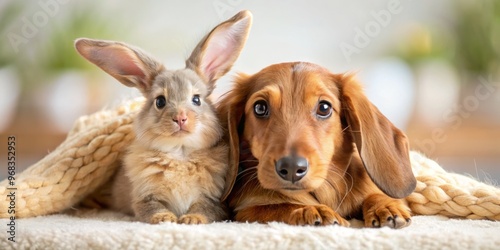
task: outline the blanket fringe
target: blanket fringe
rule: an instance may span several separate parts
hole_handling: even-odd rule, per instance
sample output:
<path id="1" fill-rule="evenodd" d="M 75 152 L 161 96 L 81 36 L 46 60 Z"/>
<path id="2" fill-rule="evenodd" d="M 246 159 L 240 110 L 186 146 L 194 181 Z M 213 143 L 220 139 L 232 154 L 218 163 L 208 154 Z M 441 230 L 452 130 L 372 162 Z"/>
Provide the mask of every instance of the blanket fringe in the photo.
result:
<path id="1" fill-rule="evenodd" d="M 0 218 L 7 218 L 14 215 L 18 218 L 50 214 L 60 212 L 73 206 L 91 193 L 110 180 L 120 163 L 120 157 L 125 148 L 134 138 L 132 126 L 132 121 L 144 99 L 140 98 L 124 104 L 114 109 L 101 111 L 89 116 L 81 117 L 60 146 L 40 161 L 16 176 L 15 185 L 11 186 L 7 178 L 0 183 Z M 463 175 L 446 172 L 435 162 L 416 152 L 411 152 L 412 167 L 417 180 L 416 190 L 406 199 L 413 213 L 417 215 L 441 215 L 458 218 L 500 220 L 500 189 L 492 185 L 485 184 Z M 11 204 L 11 199 L 8 195 L 15 191 L 15 202 Z M 7 213 L 11 205 L 15 205 L 15 214 Z"/>

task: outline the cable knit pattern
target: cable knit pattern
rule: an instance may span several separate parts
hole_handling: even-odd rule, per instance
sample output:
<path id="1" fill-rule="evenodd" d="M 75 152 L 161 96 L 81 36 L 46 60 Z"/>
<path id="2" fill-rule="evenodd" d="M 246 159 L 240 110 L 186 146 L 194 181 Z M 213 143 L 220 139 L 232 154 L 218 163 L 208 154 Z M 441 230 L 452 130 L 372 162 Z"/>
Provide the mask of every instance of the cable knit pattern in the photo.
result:
<path id="1" fill-rule="evenodd" d="M 416 189 L 411 195 L 406 198 L 413 213 L 423 215 L 443 215 L 449 217 L 453 217 L 473 219 L 481 219 L 500 220 L 500 189 L 494 186 L 485 184 L 474 179 L 463 175 L 447 172 L 443 169 L 435 162 L 416 152 L 411 152 L 412 168 L 417 180 L 417 185 Z"/>
<path id="2" fill-rule="evenodd" d="M 138 99 L 126 103 L 114 109 L 101 111 L 89 116 L 81 117 L 76 123 L 63 143 L 44 158 L 21 173 L 16 175 L 15 186 L 15 214 L 17 218 L 31 217 L 41 215 L 45 215 L 59 212 L 69 208 L 97 189 L 109 180 L 119 165 L 119 157 L 126 147 L 134 138 L 132 126 L 132 120 L 142 103 L 142 99 Z M 7 195 L 11 192 L 8 180 L 0 181 L 0 218 L 9 218 L 8 209 L 11 200 Z"/>

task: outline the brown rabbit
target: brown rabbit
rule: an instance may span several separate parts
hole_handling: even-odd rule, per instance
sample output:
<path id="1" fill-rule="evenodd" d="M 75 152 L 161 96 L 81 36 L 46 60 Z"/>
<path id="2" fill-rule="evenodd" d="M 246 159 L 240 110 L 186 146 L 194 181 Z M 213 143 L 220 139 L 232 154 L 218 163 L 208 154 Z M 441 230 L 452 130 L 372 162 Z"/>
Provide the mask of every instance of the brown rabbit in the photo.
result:
<path id="1" fill-rule="evenodd" d="M 222 140 L 223 130 L 218 120 L 213 105 L 208 97 L 214 88 L 216 80 L 228 72 L 244 46 L 251 25 L 252 17 L 249 11 L 242 11 L 213 29 L 197 46 L 187 60 L 185 69 L 177 70 L 168 70 L 160 63 L 140 50 L 119 42 L 78 39 L 74 45 L 81 55 L 127 86 L 139 88 L 146 100 L 134 123 L 136 139 L 130 146 L 123 160 L 124 164 L 117 175 L 113 190 L 113 208 L 136 216 L 139 220 L 150 223 L 173 222 L 192 224 L 206 223 L 226 219 L 228 213 L 220 200 L 225 184 L 225 176 L 228 166 L 228 147 Z"/>

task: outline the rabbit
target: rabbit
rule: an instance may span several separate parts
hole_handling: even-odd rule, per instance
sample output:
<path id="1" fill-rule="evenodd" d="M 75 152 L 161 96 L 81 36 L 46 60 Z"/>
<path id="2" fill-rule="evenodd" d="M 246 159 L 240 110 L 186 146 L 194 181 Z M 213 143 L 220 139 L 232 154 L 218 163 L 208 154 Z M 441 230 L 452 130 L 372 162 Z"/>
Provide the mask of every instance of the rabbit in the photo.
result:
<path id="1" fill-rule="evenodd" d="M 125 85 L 139 89 L 145 98 L 144 105 L 137 115 L 133 124 L 136 137 L 123 157 L 123 166 L 117 173 L 112 189 L 112 208 L 134 216 L 140 221 L 153 224 L 167 222 L 189 224 L 203 224 L 227 219 L 228 214 L 227 209 L 220 199 L 227 185 L 224 180 L 228 167 L 228 145 L 222 140 L 223 129 L 219 123 L 215 109 L 209 97 L 217 80 L 229 71 L 239 55 L 246 41 L 252 21 L 252 14 L 247 11 L 241 11 L 233 17 L 218 25 L 199 42 L 186 62 L 186 68 L 178 70 L 168 70 L 160 63 L 138 48 L 119 42 L 80 38 L 75 41 L 76 50 L 86 59 L 99 67 Z"/>

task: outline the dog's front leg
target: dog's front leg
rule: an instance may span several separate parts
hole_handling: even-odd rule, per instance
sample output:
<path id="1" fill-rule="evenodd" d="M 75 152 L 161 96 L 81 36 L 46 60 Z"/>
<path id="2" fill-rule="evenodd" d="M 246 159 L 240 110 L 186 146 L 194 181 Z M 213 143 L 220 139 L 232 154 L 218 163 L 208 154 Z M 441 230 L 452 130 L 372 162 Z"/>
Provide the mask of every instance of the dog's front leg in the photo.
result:
<path id="1" fill-rule="evenodd" d="M 341 216 L 326 205 L 302 205 L 286 203 L 279 204 L 276 204 L 253 206 L 242 209 L 236 212 L 235 219 L 238 221 L 244 221 L 265 223 L 274 221 L 283 222 L 292 225 L 331 225 L 336 224 L 344 226 L 349 226 L 349 222 L 343 218 Z"/>

